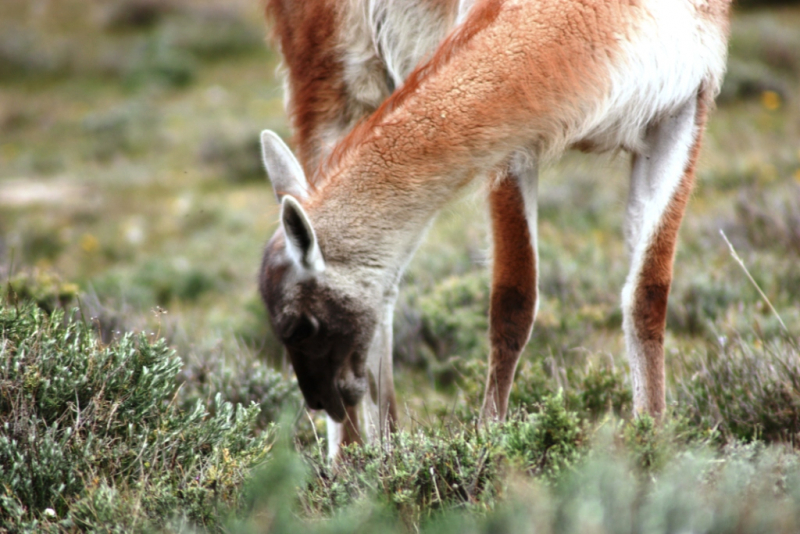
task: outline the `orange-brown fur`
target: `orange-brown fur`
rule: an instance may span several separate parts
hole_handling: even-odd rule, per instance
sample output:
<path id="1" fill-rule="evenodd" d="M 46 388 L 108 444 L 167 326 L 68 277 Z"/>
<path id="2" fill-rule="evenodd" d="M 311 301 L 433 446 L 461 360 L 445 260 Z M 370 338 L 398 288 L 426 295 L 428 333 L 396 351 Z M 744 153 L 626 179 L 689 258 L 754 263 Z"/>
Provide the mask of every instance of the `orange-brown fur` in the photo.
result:
<path id="1" fill-rule="evenodd" d="M 509 392 L 520 354 L 528 340 L 533 325 L 537 291 L 536 283 L 537 273 L 536 259 L 531 246 L 531 236 L 524 208 L 524 200 L 514 177 L 506 176 L 490 191 L 489 199 L 491 211 L 495 261 L 492 276 L 492 288 L 490 310 L 490 329 L 491 351 L 484 404 L 482 412 L 484 417 L 501 417 L 506 413 Z"/>
<path id="2" fill-rule="evenodd" d="M 399 106 L 419 89 L 422 82 L 429 76 L 433 74 L 449 60 L 455 52 L 464 46 L 478 33 L 490 25 L 495 19 L 499 13 L 501 2 L 485 2 L 478 7 L 470 19 L 442 43 L 432 59 L 413 71 L 401 88 L 396 91 L 366 120 L 360 123 L 336 148 L 325 166 L 334 167 L 345 154 L 356 146 L 362 143 L 371 135 L 374 128 L 393 110 Z"/>
<path id="3" fill-rule="evenodd" d="M 499 55 L 491 65 L 481 65 L 480 49 L 505 49 L 506 37 L 497 27 L 515 27 L 517 13 L 499 10 L 503 2 L 494 0 L 479 5 L 483 8 L 473 19 L 472 32 L 458 32 L 439 49 L 429 65 L 422 66 L 412 78 L 420 79 L 390 98 L 373 117 L 350 133 L 335 152 L 328 176 L 306 207 L 315 219 L 325 219 L 346 208 L 357 221 L 362 210 L 372 213 L 378 205 L 387 221 L 417 220 L 408 213 L 435 213 L 476 175 L 468 169 L 476 163 L 485 168 L 500 164 L 497 155 L 531 137 L 546 140 L 557 138 L 564 124 L 579 120 L 581 103 L 602 92 L 607 83 L 597 68 L 596 55 L 613 56 L 615 47 L 572 49 L 567 56 L 555 43 L 570 29 L 570 17 L 553 15 L 539 37 L 540 53 L 529 57 L 523 48 Z M 460 103 L 453 98 L 461 93 L 463 82 L 456 73 L 476 71 L 481 82 Z M 341 230 L 340 238 L 350 241 L 349 232 L 359 232 L 351 240 L 359 242 L 364 230 L 354 225 Z M 613 16 L 601 1 L 595 1 L 598 18 Z M 611 42 L 614 27 L 609 20 L 603 42 Z M 356 205 L 349 201 L 354 187 L 364 200 Z M 519 69 L 517 54 L 536 68 Z M 451 176 L 456 181 L 417 179 L 432 176 Z M 487 140 L 476 154 L 471 139 Z M 327 253 L 340 258 L 336 243 L 330 243 Z M 401 193 L 408 202 L 396 203 L 390 199 Z M 381 172 L 388 161 L 392 165 L 393 173 Z M 574 84 L 577 77 L 589 80 L 590 84 Z M 435 77 L 446 64 L 448 74 Z M 458 141 L 466 133 L 470 133 L 470 140 Z M 451 174 L 453 168 L 464 169 L 463 173 Z M 354 251 L 349 249 L 341 252 L 349 257 Z M 550 13 L 536 14 L 544 20 Z"/>
<path id="4" fill-rule="evenodd" d="M 341 2 L 330 0 L 267 0 L 265 7 L 268 19 L 272 20 L 274 39 L 279 43 L 287 70 L 288 80 L 291 90 L 288 110 L 294 134 L 294 139 L 301 162 L 304 166 L 307 176 L 312 177 L 319 158 L 319 139 L 322 126 L 345 121 L 346 107 L 342 104 L 346 99 L 346 90 L 343 80 L 343 65 L 337 48 Z"/>

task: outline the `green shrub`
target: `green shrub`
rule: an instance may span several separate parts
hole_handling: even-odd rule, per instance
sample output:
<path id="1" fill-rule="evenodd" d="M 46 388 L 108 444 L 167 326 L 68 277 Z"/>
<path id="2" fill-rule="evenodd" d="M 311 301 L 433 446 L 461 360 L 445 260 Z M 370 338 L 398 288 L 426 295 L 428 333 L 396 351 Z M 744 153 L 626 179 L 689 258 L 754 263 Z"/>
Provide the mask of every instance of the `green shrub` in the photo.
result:
<path id="1" fill-rule="evenodd" d="M 181 514 L 197 524 L 216 525 L 219 506 L 235 504 L 239 487 L 250 467 L 264 458 L 269 449 L 269 432 L 254 436 L 253 429 L 259 410 L 257 406 L 238 407 L 216 397 L 212 416 L 199 401 L 184 412 L 175 403 L 176 377 L 182 363 L 163 341 L 129 333 L 110 345 L 103 345 L 88 324 L 57 309 L 50 316 L 31 303 L 9 304 L 0 302 L 0 530 L 50 530 L 108 528 L 148 532 L 174 514 Z"/>
<path id="2" fill-rule="evenodd" d="M 698 359 L 684 359 L 680 362 L 683 367 L 680 374 L 686 378 L 677 384 L 677 398 L 679 406 L 685 407 L 687 416 L 696 424 L 708 428 L 717 428 L 726 437 L 746 440 L 761 439 L 769 441 L 795 441 L 800 431 L 800 350 L 796 340 L 789 338 L 765 340 L 759 338 L 749 342 L 738 337 L 728 340 L 721 338 L 722 345 L 710 348 Z"/>
<path id="3" fill-rule="evenodd" d="M 696 448 L 716 441 L 718 437 L 716 429 L 698 426 L 692 421 L 688 419 L 678 410 L 668 410 L 663 419 L 658 422 L 648 415 L 643 414 L 636 417 L 623 425 L 621 439 L 627 451 L 629 460 L 644 473 L 657 474 L 683 451 L 687 449 Z"/>
<path id="4" fill-rule="evenodd" d="M 5 291 L 0 291 L 0 297 L 4 297 L 9 304 L 16 304 L 24 302 L 33 302 L 41 308 L 47 311 L 52 311 L 60 306 L 65 306 L 72 302 L 78 295 L 79 290 L 78 286 L 72 283 L 64 282 L 54 272 L 42 270 L 36 270 L 28 272 L 23 272 L 10 277 L 6 283 Z"/>
<path id="5" fill-rule="evenodd" d="M 179 262 L 156 258 L 138 265 L 136 271 L 128 277 L 116 277 L 112 274 L 100 279 L 96 284 L 100 291 L 106 294 L 113 294 L 112 288 L 107 286 L 118 285 L 122 293 L 120 297 L 143 309 L 157 305 L 168 306 L 176 301 L 194 302 L 206 294 L 219 289 L 224 285 L 225 277 L 209 271 L 200 266 L 186 265 Z"/>
<path id="6" fill-rule="evenodd" d="M 434 286 L 430 291 L 423 291 L 416 287 L 410 287 L 401 294 L 401 299 L 395 318 L 395 361 L 425 368 L 440 385 L 449 386 L 456 381 L 461 368 L 476 360 L 485 360 L 488 353 L 488 331 L 489 283 L 486 272 L 482 271 L 458 276 L 450 276 Z"/>
<path id="7" fill-rule="evenodd" d="M 265 358 L 272 367 L 283 367 L 286 363 L 284 359 L 284 348 L 280 341 L 272 330 L 267 312 L 263 302 L 257 294 L 253 293 L 244 303 L 241 307 L 242 313 L 239 321 L 235 327 L 234 336 L 245 345 L 258 347 L 258 353 Z"/>
<path id="8" fill-rule="evenodd" d="M 562 392 L 547 397 L 537 411 L 524 418 L 510 421 L 503 429 L 503 450 L 514 463 L 532 474 L 544 473 L 551 477 L 559 476 L 562 471 L 573 467 L 581 456 L 581 446 L 584 440 L 584 433 L 577 414 L 567 410 Z"/>
<path id="9" fill-rule="evenodd" d="M 741 193 L 736 208 L 737 219 L 735 223 L 753 247 L 762 249 L 769 248 L 777 249 L 783 254 L 789 254 L 800 255 L 800 185 L 789 183 L 786 187 L 765 191 L 761 188 L 749 188 Z"/>
<path id="10" fill-rule="evenodd" d="M 732 23 L 733 29 L 730 42 L 730 54 L 727 73 L 719 99 L 723 102 L 736 98 L 757 98 L 763 96 L 764 92 L 771 91 L 779 95 L 781 101 L 792 98 L 792 86 L 800 74 L 800 38 L 791 23 L 774 16 L 766 16 L 765 12 L 753 12 L 734 17 Z M 739 2 L 740 5 L 753 7 L 769 3 L 754 0 Z M 768 2 L 774 4 L 792 2 Z"/>
<path id="11" fill-rule="evenodd" d="M 713 336 L 713 325 L 726 311 L 729 307 L 741 301 L 741 293 L 731 286 L 730 281 L 712 273 L 702 272 L 691 275 L 691 280 L 676 291 L 670 296 L 668 310 L 668 328 L 672 331 L 685 333 L 698 336 Z"/>
<path id="12" fill-rule="evenodd" d="M 104 13 L 102 22 L 105 29 L 110 30 L 132 30 L 152 27 L 169 15 L 175 13 L 178 9 L 177 3 L 171 0 L 115 0 L 107 5 Z"/>
<path id="13" fill-rule="evenodd" d="M 755 8 L 769 6 L 796 5 L 800 4 L 800 1 L 796 0 L 738 0 L 737 5 L 744 7 L 751 7 Z"/>
<path id="14" fill-rule="evenodd" d="M 632 409 L 632 396 L 625 370 L 615 368 L 607 364 L 590 363 L 565 367 L 546 365 L 546 360 L 523 360 L 519 366 L 511 392 L 509 403 L 510 408 L 531 411 L 540 405 L 555 392 L 561 390 L 567 408 L 595 421 L 609 412 L 624 417 L 628 416 Z M 553 376 L 553 369 L 562 376 Z"/>
<path id="15" fill-rule="evenodd" d="M 89 142 L 85 148 L 87 157 L 104 163 L 122 155 L 133 156 L 142 153 L 149 144 L 153 142 L 153 130 L 157 130 L 158 120 L 147 106 L 137 101 L 133 101 L 101 110 L 88 114 L 81 120 L 81 127 Z"/>
<path id="16" fill-rule="evenodd" d="M 187 10 L 182 17 L 172 17 L 158 31 L 174 48 L 185 52 L 202 61 L 228 59 L 234 56 L 256 52 L 263 52 L 264 48 L 263 32 L 260 25 L 251 23 L 233 9 L 222 5 L 205 9 L 200 7 Z"/>
<path id="17" fill-rule="evenodd" d="M 700 445 L 658 454 L 663 461 L 658 465 L 643 466 L 618 439 L 600 440 L 555 477 L 546 476 L 544 485 L 540 479 L 521 478 L 497 462 L 503 449 L 507 450 L 508 425 L 491 428 L 488 432 L 431 433 L 424 431 L 389 441 L 384 452 L 373 447 L 348 449 L 340 463 L 334 467 L 316 458 L 306 458 L 306 470 L 289 447 L 282 446 L 254 482 L 244 522 L 227 526 L 231 532 L 309 533 L 374 532 L 486 533 L 549 532 L 556 534 L 664 532 L 759 532 L 794 533 L 800 524 L 800 465 L 794 451 L 757 444 L 733 444 L 720 451 Z M 476 470 L 448 471 L 447 466 L 475 466 L 474 458 L 483 458 L 485 467 L 500 465 L 485 471 L 491 490 L 466 502 L 455 490 L 470 487 L 463 483 L 482 479 Z M 626 427 L 659 450 L 665 446 L 656 442 L 676 437 L 670 428 L 658 427 L 645 417 L 642 424 Z M 301 514 L 293 516 L 290 495 L 298 486 L 301 490 Z M 524 448 L 547 442 L 536 433 L 522 441 Z M 457 444 L 451 449 L 435 443 L 443 438 Z M 563 413 L 556 407 L 552 421 L 563 421 Z"/>
<path id="18" fill-rule="evenodd" d="M 487 351 L 487 344 L 489 297 L 489 284 L 485 273 L 475 273 L 467 275 L 451 277 L 438 284 L 432 292 L 420 298 L 419 305 L 422 321 L 422 338 L 438 359 L 442 360 L 455 355 L 470 358 L 486 357 Z"/>
<path id="19" fill-rule="evenodd" d="M 262 33 L 259 27 L 250 23 L 233 10 L 221 6 L 217 8 L 189 7 L 179 9 L 167 2 L 165 6 L 137 6 L 135 11 L 141 18 L 127 17 L 131 20 L 146 20 L 155 27 L 137 40 L 138 44 L 122 64 L 122 70 L 129 85 L 136 86 L 152 82 L 174 88 L 184 88 L 193 83 L 203 62 L 229 58 L 240 55 L 263 51 Z"/>
<path id="20" fill-rule="evenodd" d="M 283 412 L 297 413 L 303 401 L 295 378 L 288 379 L 261 360 L 254 358 L 245 351 L 226 356 L 211 352 L 196 358 L 189 358 L 177 378 L 181 387 L 179 397 L 182 405 L 188 410 L 199 399 L 204 399 L 205 408 L 213 415 L 215 408 L 214 400 L 218 394 L 226 402 L 248 406 L 255 404 L 261 408 L 256 422 L 259 428 L 267 428 L 270 423 L 277 422 L 279 415 Z"/>
<path id="21" fill-rule="evenodd" d="M 569 406 L 593 419 L 597 419 L 608 413 L 612 413 L 618 416 L 626 417 L 631 413 L 633 406 L 632 392 L 627 382 L 627 375 L 624 370 L 605 365 L 589 365 L 580 373 L 574 371 L 574 378 L 570 378 L 570 382 L 574 384 Z M 569 377 L 571 369 L 567 371 Z"/>
<path id="22" fill-rule="evenodd" d="M 192 83 L 196 77 L 199 66 L 197 59 L 190 53 L 174 46 L 165 36 L 157 34 L 154 37 L 140 44 L 129 61 L 125 78 L 128 84 L 134 87 L 143 84 L 153 82 L 172 88 L 184 88 Z"/>
<path id="23" fill-rule="evenodd" d="M 509 410 L 515 410 L 528 411 L 541 404 L 549 395 L 558 390 L 559 385 L 553 380 L 551 371 L 546 367 L 544 358 L 532 361 L 528 359 L 522 359 L 518 367 L 512 387 L 509 399 Z"/>
<path id="24" fill-rule="evenodd" d="M 364 447 L 352 446 L 345 449 L 340 465 L 332 466 L 324 459 L 320 448 L 315 449 L 306 457 L 315 475 L 301 496 L 302 506 L 308 515 L 332 515 L 341 507 L 371 497 L 390 509 L 396 510 L 408 525 L 418 524 L 421 518 L 430 516 L 433 512 L 456 508 L 483 510 L 491 507 L 498 490 L 496 486 L 502 466 L 498 430 L 486 431 L 467 425 L 454 424 L 437 428 L 420 428 L 413 432 L 398 431 L 383 444 L 378 443 Z"/>
<path id="25" fill-rule="evenodd" d="M 68 50 L 61 46 L 48 47 L 34 34 L 23 27 L 8 25 L 4 25 L 3 30 L 0 34 L 0 83 L 6 83 L 10 80 L 35 76 L 40 77 L 54 77 L 62 75 L 69 71 L 70 65 Z"/>

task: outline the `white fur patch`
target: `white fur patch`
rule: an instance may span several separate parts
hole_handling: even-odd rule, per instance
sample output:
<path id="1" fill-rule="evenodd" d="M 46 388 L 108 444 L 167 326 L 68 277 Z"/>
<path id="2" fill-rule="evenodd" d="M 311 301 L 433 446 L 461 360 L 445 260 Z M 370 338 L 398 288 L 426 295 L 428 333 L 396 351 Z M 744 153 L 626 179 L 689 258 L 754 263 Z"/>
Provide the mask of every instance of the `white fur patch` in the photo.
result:
<path id="1" fill-rule="evenodd" d="M 344 79 L 352 99 L 374 109 L 391 93 L 390 81 L 394 87 L 399 87 L 418 64 L 429 58 L 454 24 L 446 5 L 428 0 L 353 0 L 349 3 L 345 30 L 342 35 L 343 60 L 345 67 Z"/>
<path id="2" fill-rule="evenodd" d="M 649 247 L 654 240 L 662 223 L 664 214 L 680 184 L 688 164 L 692 148 L 698 134 L 695 121 L 697 107 L 696 100 L 691 99 L 673 115 L 663 121 L 649 132 L 646 139 L 647 145 L 642 150 L 633 168 L 631 179 L 631 189 L 628 204 L 626 225 L 630 228 L 628 245 L 632 253 L 630 271 L 622 292 L 623 325 L 631 370 L 635 407 L 640 408 L 646 405 L 645 381 L 646 377 L 644 355 L 635 326 L 634 314 L 636 289 L 645 281 L 640 278 Z"/>
<path id="3" fill-rule="evenodd" d="M 530 151 L 518 151 L 511 159 L 511 172 L 518 180 L 525 207 L 525 213 L 531 238 L 531 244 L 534 255 L 535 266 L 537 273 L 535 280 L 536 286 L 534 309 L 534 321 L 538 312 L 540 300 L 538 291 L 539 267 L 538 242 L 538 177 L 539 173 L 538 164 Z"/>
<path id="4" fill-rule="evenodd" d="M 669 2 L 661 0 L 644 0 L 635 35 L 619 35 L 619 43 L 622 49 L 619 60 L 611 69 L 611 91 L 571 142 L 587 140 L 601 150 L 613 150 L 621 147 L 634 151 L 640 149 L 645 128 L 656 119 L 673 111 L 695 96 L 702 85 L 714 96 L 718 93 L 724 73 L 727 54 L 726 37 L 722 28 L 698 14 L 696 6 L 688 0 Z"/>
<path id="5" fill-rule="evenodd" d="M 335 459 L 338 454 L 343 435 L 343 424 L 335 422 L 331 417 L 326 414 L 326 434 L 328 450 L 328 459 L 332 461 Z"/>

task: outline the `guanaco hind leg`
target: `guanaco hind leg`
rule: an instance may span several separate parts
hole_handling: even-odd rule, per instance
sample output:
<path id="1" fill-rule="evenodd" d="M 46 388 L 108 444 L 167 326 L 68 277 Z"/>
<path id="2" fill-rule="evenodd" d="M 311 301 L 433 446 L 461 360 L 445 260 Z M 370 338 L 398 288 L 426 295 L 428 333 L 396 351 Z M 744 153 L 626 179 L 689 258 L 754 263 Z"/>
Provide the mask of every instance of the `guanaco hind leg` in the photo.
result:
<path id="1" fill-rule="evenodd" d="M 623 324 L 633 383 L 634 409 L 637 414 L 647 413 L 658 418 L 665 410 L 665 383 L 664 338 L 668 294 L 670 287 L 677 234 L 694 180 L 694 172 L 706 114 L 706 104 L 702 95 L 685 104 L 673 113 L 650 127 L 646 135 L 646 147 L 633 157 L 630 192 L 626 217 L 626 236 L 631 258 L 631 268 L 622 294 Z"/>
<path id="2" fill-rule="evenodd" d="M 519 357 L 530 337 L 538 303 L 537 274 L 537 186 L 538 174 L 536 166 L 520 157 L 516 157 L 490 193 L 490 205 L 494 243 L 494 259 L 492 279 L 490 321 L 490 334 L 491 348 L 488 377 L 481 416 L 483 421 L 506 419 L 509 395 Z"/>

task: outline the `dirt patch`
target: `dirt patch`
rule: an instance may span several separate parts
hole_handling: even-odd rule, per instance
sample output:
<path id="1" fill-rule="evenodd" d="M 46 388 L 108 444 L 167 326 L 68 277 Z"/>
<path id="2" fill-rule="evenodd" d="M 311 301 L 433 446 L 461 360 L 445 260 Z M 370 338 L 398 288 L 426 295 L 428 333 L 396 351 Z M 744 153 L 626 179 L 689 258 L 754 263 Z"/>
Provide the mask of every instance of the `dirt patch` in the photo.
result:
<path id="1" fill-rule="evenodd" d="M 21 208 L 37 205 L 70 205 L 83 204 L 97 200 L 99 194 L 86 185 L 66 178 L 54 180 L 16 179 L 0 182 L 0 206 L 7 206 Z"/>

